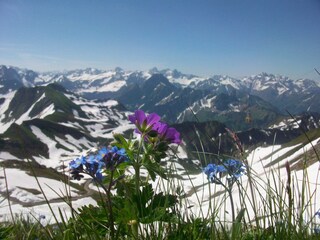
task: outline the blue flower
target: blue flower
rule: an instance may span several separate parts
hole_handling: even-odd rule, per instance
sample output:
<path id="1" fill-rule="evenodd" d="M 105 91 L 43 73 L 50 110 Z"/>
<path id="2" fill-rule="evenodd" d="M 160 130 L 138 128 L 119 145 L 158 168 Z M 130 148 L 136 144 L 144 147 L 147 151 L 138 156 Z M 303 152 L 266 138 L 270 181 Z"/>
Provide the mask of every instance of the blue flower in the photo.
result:
<path id="1" fill-rule="evenodd" d="M 245 174 L 246 168 L 244 164 L 241 161 L 233 159 L 229 159 L 224 162 L 223 163 L 224 167 L 225 165 L 230 176 L 228 179 L 231 180 L 236 180 L 240 178 L 241 176 Z"/>
<path id="2" fill-rule="evenodd" d="M 69 164 L 70 169 L 76 169 L 80 166 L 84 164 L 85 164 L 86 160 L 84 156 L 79 157 L 81 158 L 77 158 L 74 160 L 72 160 Z"/>
<path id="3" fill-rule="evenodd" d="M 101 171 L 102 173 L 102 168 L 104 165 L 102 161 L 101 163 L 102 158 L 100 158 L 99 154 L 97 155 L 92 155 L 88 156 L 87 161 L 85 165 L 86 167 L 86 171 L 89 175 L 94 176 L 95 176 L 98 181 L 102 181 L 102 176 Z"/>
<path id="4" fill-rule="evenodd" d="M 104 179 L 102 174 L 104 170 L 108 169 L 113 171 L 119 164 L 123 162 L 128 161 L 128 158 L 124 149 L 118 149 L 117 147 L 113 147 L 110 149 L 103 147 L 95 154 L 92 154 L 87 156 L 83 156 L 74 160 L 69 163 L 69 168 L 70 168 L 72 179 L 79 180 L 84 177 L 82 174 L 88 174 L 96 180 L 100 182 Z"/>
<path id="5" fill-rule="evenodd" d="M 221 180 L 220 179 L 222 174 L 225 173 L 229 175 L 227 178 L 228 181 L 231 185 L 244 174 L 246 169 L 244 164 L 241 162 L 237 160 L 233 159 L 228 159 L 221 164 L 219 165 L 213 164 L 209 164 L 205 167 L 203 171 L 207 175 L 208 179 L 211 183 L 214 183 L 221 184 Z"/>
<path id="6" fill-rule="evenodd" d="M 101 161 L 103 157 L 107 154 L 109 150 L 105 147 L 101 148 L 98 152 L 96 156 L 95 154 L 95 157 L 97 161 Z"/>
<path id="7" fill-rule="evenodd" d="M 318 227 L 314 227 L 314 229 L 313 229 L 315 234 L 318 235 L 320 235 L 320 228 Z"/>
<path id="8" fill-rule="evenodd" d="M 207 167 L 204 168 L 204 172 L 207 176 L 208 180 L 212 183 L 217 183 L 217 184 L 221 183 L 219 178 L 218 174 L 221 175 L 221 173 L 226 172 L 226 168 L 224 166 L 220 165 L 212 164 L 208 164 Z"/>
<path id="9" fill-rule="evenodd" d="M 129 160 L 125 152 L 125 149 L 119 149 L 119 148 L 115 146 L 113 147 L 112 147 L 110 151 L 105 155 L 103 159 L 103 163 L 105 164 L 106 169 L 113 170 L 120 164 Z"/>
<path id="10" fill-rule="evenodd" d="M 315 217 L 316 215 L 319 219 L 320 217 L 320 210 L 319 210 L 315 213 Z"/>

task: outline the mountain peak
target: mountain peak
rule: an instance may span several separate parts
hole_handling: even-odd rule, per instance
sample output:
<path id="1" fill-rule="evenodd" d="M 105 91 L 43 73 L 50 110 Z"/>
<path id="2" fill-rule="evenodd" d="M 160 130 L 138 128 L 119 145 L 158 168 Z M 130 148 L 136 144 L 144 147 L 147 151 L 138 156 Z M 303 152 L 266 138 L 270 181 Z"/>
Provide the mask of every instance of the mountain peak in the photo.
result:
<path id="1" fill-rule="evenodd" d="M 120 67 L 115 67 L 114 71 L 117 72 L 124 72 L 124 70 Z"/>
<path id="2" fill-rule="evenodd" d="M 169 80 L 162 74 L 160 73 L 156 73 L 154 74 L 148 79 L 147 80 L 145 83 L 146 84 L 150 83 L 153 84 L 157 84 L 162 83 L 166 85 L 170 85 L 170 84 Z"/>
<path id="3" fill-rule="evenodd" d="M 159 71 L 157 67 L 155 67 L 151 68 L 148 72 L 151 74 L 155 74 L 160 72 Z"/>

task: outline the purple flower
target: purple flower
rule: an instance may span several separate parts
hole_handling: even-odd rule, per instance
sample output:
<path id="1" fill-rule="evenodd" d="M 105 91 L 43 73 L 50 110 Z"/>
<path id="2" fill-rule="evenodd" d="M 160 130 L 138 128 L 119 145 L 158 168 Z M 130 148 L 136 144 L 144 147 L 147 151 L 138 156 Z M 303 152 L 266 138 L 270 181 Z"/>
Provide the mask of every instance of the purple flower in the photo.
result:
<path id="1" fill-rule="evenodd" d="M 167 124 L 159 122 L 155 124 L 154 125 L 153 130 L 157 131 L 158 135 L 159 133 L 159 137 L 162 141 L 166 141 L 166 142 L 179 144 L 181 143 L 180 134 L 175 128 L 169 127 Z"/>
<path id="2" fill-rule="evenodd" d="M 129 115 L 128 118 L 131 122 L 135 124 L 139 133 L 146 133 L 150 131 L 153 127 L 153 125 L 160 121 L 160 116 L 154 113 L 147 115 L 141 110 L 136 110 L 134 114 L 133 115 Z"/>

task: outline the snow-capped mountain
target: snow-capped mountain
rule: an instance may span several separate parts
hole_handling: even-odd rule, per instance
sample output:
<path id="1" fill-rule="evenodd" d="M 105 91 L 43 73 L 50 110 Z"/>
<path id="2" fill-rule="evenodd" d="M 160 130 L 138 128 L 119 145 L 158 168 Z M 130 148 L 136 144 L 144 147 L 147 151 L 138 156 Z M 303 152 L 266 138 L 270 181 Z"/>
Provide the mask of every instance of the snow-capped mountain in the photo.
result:
<path id="1" fill-rule="evenodd" d="M 5 93 L 11 90 L 16 90 L 22 86 L 42 86 L 57 82 L 68 90 L 90 99 L 115 99 L 121 102 L 127 109 L 132 111 L 139 108 L 149 112 L 156 112 L 160 114 L 169 122 L 195 121 L 194 113 L 196 113 L 198 121 L 216 120 L 228 123 L 229 127 L 240 130 L 250 127 L 265 127 L 272 123 L 279 115 L 296 114 L 304 112 L 320 112 L 320 105 L 316 103 L 320 101 L 320 87 L 316 82 L 308 79 L 291 80 L 287 77 L 264 73 L 239 79 L 228 76 L 217 75 L 205 78 L 190 74 L 184 74 L 176 70 L 165 69 L 161 70 L 154 68 L 148 71 L 128 71 L 118 68 L 108 71 L 89 68 L 62 72 L 36 73 L 30 70 L 26 70 L 4 66 L 0 66 L 0 92 Z M 246 124 L 244 120 L 250 118 L 250 125 Z"/>
<path id="2" fill-rule="evenodd" d="M 91 182 L 84 180 L 80 185 L 68 182 L 62 185 L 61 180 L 66 178 L 64 168 L 69 161 L 79 156 L 83 152 L 101 145 L 106 145 L 113 139 L 113 132 L 120 133 L 132 132 L 134 127 L 127 119 L 129 113 L 122 104 L 115 100 L 90 100 L 65 89 L 54 81 L 47 81 L 49 75 L 30 74 L 30 82 L 39 86 L 18 87 L 18 82 L 25 86 L 21 72 L 8 71 L 15 78 L 5 78 L 4 85 L 11 81 L 16 84 L 8 85 L 6 93 L 0 93 L 0 164 L 6 168 L 9 185 L 10 199 L 14 213 L 22 211 L 50 214 L 46 209 L 45 200 L 38 187 L 34 177 L 30 175 L 30 165 L 34 170 L 54 208 L 62 207 L 63 201 L 51 188 L 57 189 L 59 193 L 69 188 L 74 201 L 73 206 L 96 202 L 91 198 L 93 190 L 89 186 Z M 202 175 L 200 166 L 204 166 L 208 159 L 212 162 L 223 154 L 229 156 L 240 157 L 238 149 L 226 128 L 233 121 L 238 124 L 246 117 L 235 113 L 245 114 L 250 111 L 252 118 L 258 119 L 257 115 L 266 118 L 273 116 L 280 116 L 274 106 L 259 97 L 242 92 L 237 89 L 215 93 L 206 88 L 200 89 L 188 87 L 180 87 L 161 74 L 154 74 L 143 80 L 143 72 L 135 73 L 136 78 L 127 78 L 125 87 L 121 87 L 117 92 L 125 105 L 135 107 L 139 104 L 160 114 L 164 113 L 168 118 L 182 112 L 188 107 L 200 116 L 214 112 L 216 117 L 228 119 L 225 124 L 216 121 L 194 122 L 185 121 L 173 126 L 181 133 L 182 143 L 178 150 L 178 156 L 188 159 L 173 160 L 179 171 L 178 175 L 188 180 L 183 183 L 186 194 L 191 198 L 190 202 L 196 206 L 194 190 L 201 192 L 203 183 L 196 182 L 191 187 L 189 177 L 199 179 Z M 305 125 L 313 145 L 319 144 L 319 114 L 310 114 L 293 121 L 281 118 L 271 129 L 251 129 L 237 133 L 246 154 L 254 155 L 251 149 L 256 149 L 258 158 L 248 157 L 255 169 L 259 166 L 273 167 L 283 163 L 287 152 L 293 155 L 289 159 L 298 170 L 304 152 L 312 153 L 310 145 L 296 124 Z M 63 82 L 84 84 L 74 72 L 73 79 L 68 75 L 53 74 L 51 79 L 59 79 Z M 0 197 L 7 197 L 5 189 L 4 174 L 0 172 Z M 8 207 L 3 200 L 0 204 L 1 209 L 0 220 L 5 219 Z M 275 154 L 271 157 L 259 154 L 271 144 Z M 93 74 L 106 77 L 106 73 L 89 69 L 86 74 Z M 308 164 L 313 167 L 316 157 L 311 155 Z M 123 79 L 113 74 L 108 82 Z M 268 170 L 260 169 L 258 175 Z M 192 173 L 184 168 L 187 164 Z M 98 81 L 93 78 L 86 83 Z M 128 79 L 132 79 L 133 83 L 128 83 Z M 118 74 L 124 71 L 117 69 Z M 41 85 L 36 84 L 42 81 Z"/>
<path id="3" fill-rule="evenodd" d="M 21 158 L 28 157 L 35 159 L 50 161 L 55 161 L 58 159 L 68 158 L 79 153 L 84 146 L 87 149 L 101 144 L 101 138 L 104 142 L 108 139 L 112 139 L 112 132 L 115 131 L 121 133 L 133 127 L 127 120 L 128 113 L 121 104 L 114 100 L 88 100 L 68 92 L 63 88 L 56 84 L 48 84 L 50 85 L 27 88 L 22 88 L 4 95 L 0 95 L 0 99 L 3 99 L 0 109 L 0 135 L 2 133 L 0 158 L 7 154 Z M 55 153 L 49 150 L 62 144 L 66 148 L 62 151 L 54 151 Z"/>

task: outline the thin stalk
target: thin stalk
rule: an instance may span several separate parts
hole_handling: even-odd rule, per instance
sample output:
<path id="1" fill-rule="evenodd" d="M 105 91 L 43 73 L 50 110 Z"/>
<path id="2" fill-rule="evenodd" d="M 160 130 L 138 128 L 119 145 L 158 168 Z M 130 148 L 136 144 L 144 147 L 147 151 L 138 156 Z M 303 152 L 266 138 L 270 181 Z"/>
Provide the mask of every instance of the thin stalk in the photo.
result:
<path id="1" fill-rule="evenodd" d="M 143 143 L 145 135 L 143 133 L 139 142 L 137 157 L 136 161 L 134 162 L 133 167 L 135 171 L 135 186 L 136 196 L 139 197 L 140 195 L 140 177 L 141 159 L 141 149 L 144 149 L 145 151 L 145 147 Z M 132 223 L 132 231 L 135 239 L 139 239 L 139 228 L 138 215 L 136 221 L 133 225 Z"/>
<path id="2" fill-rule="evenodd" d="M 234 224 L 235 220 L 235 216 L 234 203 L 232 193 L 232 185 L 231 187 L 227 187 L 224 183 L 223 184 L 221 180 L 216 178 L 216 179 L 219 183 L 220 184 L 222 185 L 224 189 L 228 192 L 230 200 L 231 207 L 232 217 L 232 221 Z"/>
<path id="3" fill-rule="evenodd" d="M 232 223 L 235 223 L 235 216 L 234 203 L 232 193 L 232 188 L 228 188 L 227 190 L 229 195 L 231 207 L 232 215 Z"/>
<path id="4" fill-rule="evenodd" d="M 248 180 L 250 187 L 250 191 L 252 199 L 253 209 L 255 217 L 256 225 L 258 229 L 260 228 L 259 221 L 257 215 L 258 217 L 256 202 L 256 198 L 254 197 L 256 197 L 254 192 L 253 181 L 251 174 L 251 167 L 250 169 L 247 161 L 246 166 L 247 170 Z"/>
<path id="5" fill-rule="evenodd" d="M 108 204 L 107 204 L 109 212 L 109 222 L 111 237 L 111 239 L 114 239 L 114 221 L 112 205 L 111 194 L 112 183 L 113 181 L 114 171 L 111 171 L 110 180 L 108 188 L 106 193 L 107 197 L 107 200 Z"/>
<path id="6" fill-rule="evenodd" d="M 7 177 L 5 167 L 3 167 L 4 175 L 5 183 L 6 187 L 6 191 L 8 203 L 10 214 L 13 222 L 15 225 L 15 221 L 13 213 L 11 204 L 10 200 L 10 196 L 8 186 Z"/>
<path id="7" fill-rule="evenodd" d="M 288 196 L 288 205 L 289 203 L 288 210 L 288 227 L 289 227 L 288 231 L 289 237 L 291 234 L 292 220 L 293 202 L 292 196 L 291 181 L 291 172 L 289 162 L 286 163 L 287 178 L 288 176 L 287 182 L 286 189 Z"/>
<path id="8" fill-rule="evenodd" d="M 30 167 L 33 175 L 34 176 L 38 186 L 41 192 L 44 197 L 47 204 L 55 220 L 60 231 L 63 236 L 64 234 L 64 232 L 55 214 L 47 197 L 42 188 L 37 176 L 36 175 L 34 169 L 31 164 L 31 161 L 28 159 L 27 158 L 29 165 L 30 163 Z"/>
<path id="9" fill-rule="evenodd" d="M 287 111 L 287 112 L 294 121 L 298 124 L 299 128 L 303 133 L 307 139 L 309 143 L 310 143 L 313 150 L 316 155 L 317 158 L 320 163 L 320 156 L 319 156 L 317 151 L 315 147 L 312 143 L 312 142 L 307 133 L 301 126 L 301 125 L 291 113 Z"/>

